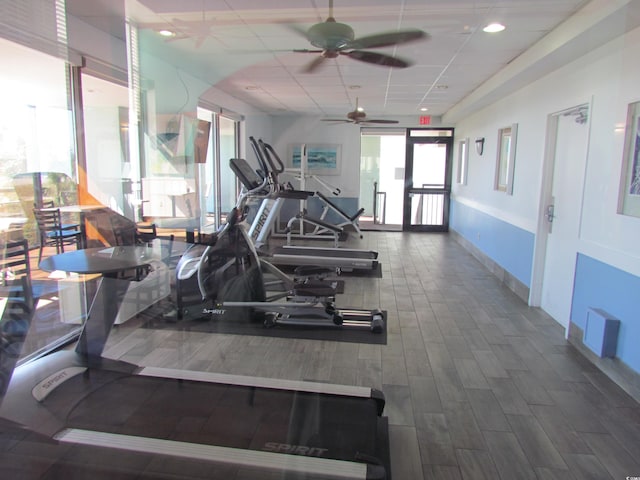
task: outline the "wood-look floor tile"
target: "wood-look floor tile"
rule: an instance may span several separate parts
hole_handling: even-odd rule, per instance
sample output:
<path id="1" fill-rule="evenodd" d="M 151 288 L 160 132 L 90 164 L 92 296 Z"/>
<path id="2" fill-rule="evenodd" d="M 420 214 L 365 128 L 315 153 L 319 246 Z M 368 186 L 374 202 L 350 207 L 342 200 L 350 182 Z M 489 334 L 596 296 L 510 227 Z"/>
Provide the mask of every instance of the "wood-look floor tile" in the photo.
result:
<path id="1" fill-rule="evenodd" d="M 424 436 L 418 435 L 418 441 L 420 449 L 420 453 L 423 464 L 430 465 L 445 465 L 457 467 L 457 461 L 453 447 L 450 443 L 438 443 Z"/>
<path id="2" fill-rule="evenodd" d="M 532 415 L 529 406 L 511 378 L 488 378 L 489 384 L 502 410 L 505 414 L 522 415 Z"/>
<path id="3" fill-rule="evenodd" d="M 391 473 L 393 478 L 398 479 L 410 479 L 423 480 L 422 465 L 420 459 L 420 453 L 415 428 L 406 426 L 389 425 L 389 436 L 391 463 Z"/>
<path id="4" fill-rule="evenodd" d="M 419 351 L 426 353 L 425 342 L 423 341 L 420 329 L 417 321 L 415 326 L 402 328 L 402 344 L 404 350 Z"/>
<path id="5" fill-rule="evenodd" d="M 426 480 L 463 480 L 459 469 L 457 466 L 439 465 L 430 465 L 426 464 L 423 466 L 424 478 Z"/>
<path id="6" fill-rule="evenodd" d="M 404 356 L 391 356 L 383 359 L 382 364 L 382 380 L 384 385 L 408 385 L 408 376 Z"/>
<path id="7" fill-rule="evenodd" d="M 600 420 L 601 415 L 597 408 L 592 405 L 581 396 L 573 392 L 549 390 L 548 392 L 553 399 L 556 405 L 558 405 L 567 420 L 574 430 L 578 432 L 599 433 L 609 433 Z"/>
<path id="8" fill-rule="evenodd" d="M 505 431 L 510 431 L 511 427 L 495 396 L 491 390 L 475 389 L 466 389 L 466 392 L 480 430 Z"/>
<path id="9" fill-rule="evenodd" d="M 602 421 L 607 429 L 633 458 L 640 459 L 640 420 L 628 415 L 629 409 L 621 408 L 610 408 L 603 413 Z"/>
<path id="10" fill-rule="evenodd" d="M 514 348 L 511 344 L 496 344 L 491 346 L 491 349 L 504 369 L 508 371 L 511 370 L 528 371 L 528 368 L 522 358 L 516 352 Z"/>
<path id="11" fill-rule="evenodd" d="M 390 385 L 383 385 L 383 392 L 386 400 L 385 413 L 389 420 L 389 424 L 394 425 L 415 426 L 415 421 L 413 411 L 413 406 L 411 400 L 411 393 L 408 386 Z"/>
<path id="12" fill-rule="evenodd" d="M 484 339 L 489 345 L 508 344 L 511 342 L 511 337 L 506 336 L 497 328 L 493 322 L 489 323 L 484 323 L 478 324 L 478 328 L 480 331 Z"/>
<path id="13" fill-rule="evenodd" d="M 531 372 L 515 371 L 511 371 L 510 375 L 519 391 L 525 400 L 530 405 L 555 405 L 554 401 L 547 391 L 538 379 Z"/>
<path id="14" fill-rule="evenodd" d="M 475 359 L 468 359 L 464 358 L 462 359 L 454 358 L 454 364 L 457 372 L 464 387 L 468 389 L 490 389 L 489 385 L 478 363 Z"/>
<path id="15" fill-rule="evenodd" d="M 482 332 L 477 325 L 473 328 L 462 330 L 462 335 L 466 341 L 468 348 L 472 351 L 491 351 L 492 347 L 482 334 Z"/>
<path id="16" fill-rule="evenodd" d="M 488 451 L 465 449 L 456 449 L 456 454 L 463 480 L 496 480 L 499 476 L 496 467 Z"/>
<path id="17" fill-rule="evenodd" d="M 536 418 L 532 416 L 514 415 L 506 415 L 509 423 L 531 465 L 535 467 L 547 467 L 557 469 L 568 469 L 561 456 Z"/>
<path id="18" fill-rule="evenodd" d="M 384 278 L 350 278 L 345 274 L 345 294 L 338 298 L 364 308 L 377 306 L 388 312 L 387 345 L 374 345 L 200 333 L 130 328 L 133 322 L 116 332 L 106 350 L 110 356 L 139 363 L 225 373 L 240 373 L 276 378 L 319 380 L 382 389 L 387 401 L 393 479 L 506 480 L 604 480 L 640 474 L 640 406 L 566 341 L 563 329 L 541 309 L 527 306 L 492 273 L 448 236 L 380 231 L 366 236 L 355 246 L 378 250 Z"/>
<path id="19" fill-rule="evenodd" d="M 549 353 L 545 355 L 547 362 L 549 362 L 560 378 L 569 382 L 584 382 L 588 379 L 584 375 L 584 370 L 581 364 L 575 361 L 573 356 L 562 353 Z"/>
<path id="20" fill-rule="evenodd" d="M 640 473 L 640 462 L 631 456 L 613 436 L 608 434 L 588 433 L 583 435 L 585 440 L 601 463 L 613 478 L 625 478 L 629 476 L 638 476 Z"/>
<path id="21" fill-rule="evenodd" d="M 611 476 L 595 455 L 583 454 L 563 454 L 563 457 L 574 477 L 580 480 L 618 480 Z"/>
<path id="22" fill-rule="evenodd" d="M 382 369 L 381 360 L 371 359 L 358 359 L 356 370 L 356 384 L 360 386 L 364 386 L 381 389 L 382 385 Z"/>
<path id="23" fill-rule="evenodd" d="M 578 480 L 571 472 L 570 470 L 562 470 L 552 469 L 544 467 L 538 467 L 534 469 L 539 480 Z"/>
<path id="24" fill-rule="evenodd" d="M 450 356 L 454 359 L 474 359 L 472 351 L 463 335 L 456 336 L 448 335 L 444 335 L 444 342 L 446 346 Z"/>
<path id="25" fill-rule="evenodd" d="M 473 351 L 473 354 L 482 372 L 486 378 L 509 378 L 509 375 L 496 355 L 491 351 L 482 350 L 480 351 Z"/>
<path id="26" fill-rule="evenodd" d="M 405 357 L 406 371 L 409 376 L 433 376 L 431 368 L 426 351 L 427 350 L 421 349 L 422 350 L 405 349 Z"/>
<path id="27" fill-rule="evenodd" d="M 442 403 L 440 399 L 435 381 L 432 377 L 416 376 L 409 376 L 409 385 L 414 414 L 425 413 L 439 413 L 443 411 Z"/>
<path id="28" fill-rule="evenodd" d="M 443 370 L 434 372 L 434 379 L 439 397 L 443 405 L 455 404 L 468 401 L 465 390 L 455 370 Z"/>
<path id="29" fill-rule="evenodd" d="M 485 431 L 483 433 L 490 453 L 498 471 L 501 479 L 537 480 L 536 474 L 521 448 L 515 435 L 510 432 Z"/>
<path id="30" fill-rule="evenodd" d="M 448 349 L 444 343 L 429 343 L 426 344 L 427 354 L 432 370 L 435 376 L 442 371 L 455 370 L 455 365 L 452 358 L 449 353 Z"/>
<path id="31" fill-rule="evenodd" d="M 422 338 L 425 343 L 444 343 L 444 338 L 438 324 L 435 320 L 418 320 L 419 329 L 422 335 Z"/>
<path id="32" fill-rule="evenodd" d="M 456 448 L 478 450 L 486 450 L 486 444 L 471 407 L 467 402 L 459 402 L 445 405 L 444 410 L 450 437 L 451 437 L 452 445 Z"/>
<path id="33" fill-rule="evenodd" d="M 602 372 L 598 370 L 593 371 L 585 371 L 584 376 L 602 393 L 606 396 L 610 404 L 611 405 L 617 407 L 638 407 L 638 403 L 634 399 Z"/>
<path id="34" fill-rule="evenodd" d="M 584 440 L 583 436 L 575 431 L 562 411 L 558 408 L 553 406 L 537 405 L 530 406 L 536 418 L 551 440 L 558 451 L 564 453 L 591 454 L 592 451 Z"/>

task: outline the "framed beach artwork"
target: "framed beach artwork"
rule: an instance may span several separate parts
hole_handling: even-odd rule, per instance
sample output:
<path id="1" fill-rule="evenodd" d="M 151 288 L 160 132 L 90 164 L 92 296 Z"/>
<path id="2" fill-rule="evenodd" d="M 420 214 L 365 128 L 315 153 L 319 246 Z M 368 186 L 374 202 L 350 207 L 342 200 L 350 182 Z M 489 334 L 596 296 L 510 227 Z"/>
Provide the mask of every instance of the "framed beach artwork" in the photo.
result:
<path id="1" fill-rule="evenodd" d="M 627 120 L 625 128 L 625 139 L 620 190 L 618 212 L 625 215 L 640 217 L 640 101 L 629 104 L 627 112 Z"/>
<path id="2" fill-rule="evenodd" d="M 306 144 L 307 158 L 307 174 L 324 175 L 339 175 L 341 164 L 341 149 L 339 144 Z M 301 160 L 302 144 L 293 144 L 289 146 L 289 163 L 287 167 L 298 170 L 301 166 Z"/>

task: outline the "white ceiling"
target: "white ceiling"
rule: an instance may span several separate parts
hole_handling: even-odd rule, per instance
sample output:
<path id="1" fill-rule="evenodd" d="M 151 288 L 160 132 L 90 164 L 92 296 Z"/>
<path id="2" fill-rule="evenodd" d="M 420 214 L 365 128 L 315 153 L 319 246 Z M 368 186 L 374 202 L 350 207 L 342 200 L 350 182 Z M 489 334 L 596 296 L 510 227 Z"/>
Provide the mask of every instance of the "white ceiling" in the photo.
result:
<path id="1" fill-rule="evenodd" d="M 304 28 L 325 20 L 328 14 L 329 0 L 67 0 L 67 7 L 70 14 L 90 24 L 123 38 L 124 34 L 123 18 L 125 14 L 140 30 L 140 42 L 143 49 L 154 52 L 227 93 L 243 100 L 266 112 L 276 115 L 288 114 L 342 116 L 354 108 L 357 96 L 369 118 L 422 114 L 420 107 L 428 107 L 427 115 L 442 116 L 538 42 L 589 2 L 585 0 L 335 0 L 334 15 L 337 21 L 350 24 L 357 37 L 400 29 L 417 28 L 428 32 L 430 39 L 376 50 L 412 60 L 414 65 L 405 69 L 383 67 L 360 62 L 346 57 L 326 61 L 316 73 L 302 73 L 300 69 L 314 58 L 314 54 L 290 53 L 291 49 L 313 48 L 308 41 L 288 27 L 286 23 L 294 23 Z M 485 34 L 481 28 L 491 21 L 499 21 L 508 27 L 503 33 Z M 182 39 L 164 40 L 156 32 L 162 28 L 174 29 Z M 585 48 L 592 48 L 587 42 L 575 42 Z M 597 0 L 592 3 L 606 6 L 610 4 Z M 542 63 L 544 55 L 535 61 Z"/>

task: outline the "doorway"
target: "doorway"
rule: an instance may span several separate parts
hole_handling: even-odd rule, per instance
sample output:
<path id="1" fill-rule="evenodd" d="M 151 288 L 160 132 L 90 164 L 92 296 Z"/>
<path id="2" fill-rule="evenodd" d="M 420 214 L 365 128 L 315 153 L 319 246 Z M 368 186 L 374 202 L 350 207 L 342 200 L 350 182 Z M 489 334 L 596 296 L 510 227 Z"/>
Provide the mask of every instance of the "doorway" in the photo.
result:
<path id="1" fill-rule="evenodd" d="M 360 228 L 364 230 L 409 231 L 448 231 L 449 201 L 451 185 L 451 167 L 453 136 L 453 129 L 361 129 L 360 205 L 366 210 L 360 220 Z"/>
<path id="2" fill-rule="evenodd" d="M 406 129 L 361 129 L 360 193 L 359 198 L 360 206 L 365 209 L 359 223 L 360 229 L 371 230 L 402 231 L 402 209 L 404 181 L 406 134 Z"/>
<path id="3" fill-rule="evenodd" d="M 545 155 L 545 169 L 540 219 L 537 234 L 539 241 L 536 247 L 533 278 L 530 303 L 534 306 L 539 306 L 567 330 L 569 323 L 582 210 L 583 187 L 589 140 L 589 106 L 584 104 L 549 116 L 547 132 L 547 147 Z"/>
<path id="4" fill-rule="evenodd" d="M 403 231 L 448 231 L 449 221 L 449 204 L 451 188 L 451 167 L 453 136 L 453 129 L 412 129 L 408 131 L 407 140 L 404 197 L 403 206 Z"/>

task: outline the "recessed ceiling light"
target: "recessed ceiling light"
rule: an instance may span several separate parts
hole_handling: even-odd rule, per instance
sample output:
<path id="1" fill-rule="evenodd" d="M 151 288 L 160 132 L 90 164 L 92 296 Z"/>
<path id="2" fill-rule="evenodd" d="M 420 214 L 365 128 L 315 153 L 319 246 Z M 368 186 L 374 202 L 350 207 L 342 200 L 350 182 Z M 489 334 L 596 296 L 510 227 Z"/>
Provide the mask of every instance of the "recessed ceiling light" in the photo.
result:
<path id="1" fill-rule="evenodd" d="M 492 23 L 487 25 L 487 26 L 483 28 L 483 31 L 489 33 L 495 33 L 503 31 L 506 27 L 503 25 L 499 23 Z"/>
<path id="2" fill-rule="evenodd" d="M 158 34 L 164 37 L 172 37 L 176 35 L 174 31 L 164 29 L 159 31 L 158 30 Z"/>
<path id="3" fill-rule="evenodd" d="M 245 87 L 245 90 L 250 91 L 260 90 L 259 89 L 260 87 L 254 85 L 250 85 Z"/>
<path id="4" fill-rule="evenodd" d="M 356 90 L 361 88 L 361 86 L 359 85 L 350 85 L 348 88 L 352 90 Z"/>
<path id="5" fill-rule="evenodd" d="M 420 110 L 421 111 L 425 112 L 429 110 L 428 109 L 427 107 L 421 107 Z"/>
<path id="6" fill-rule="evenodd" d="M 435 85 L 435 88 L 439 90 L 444 90 L 448 89 L 448 85 L 444 84 L 439 84 Z"/>

